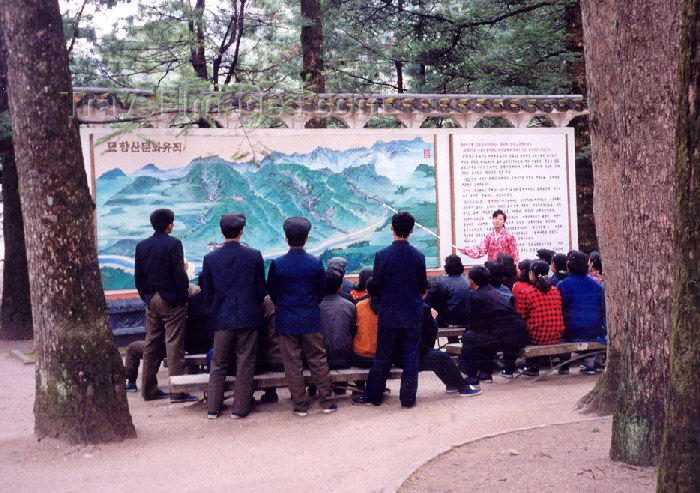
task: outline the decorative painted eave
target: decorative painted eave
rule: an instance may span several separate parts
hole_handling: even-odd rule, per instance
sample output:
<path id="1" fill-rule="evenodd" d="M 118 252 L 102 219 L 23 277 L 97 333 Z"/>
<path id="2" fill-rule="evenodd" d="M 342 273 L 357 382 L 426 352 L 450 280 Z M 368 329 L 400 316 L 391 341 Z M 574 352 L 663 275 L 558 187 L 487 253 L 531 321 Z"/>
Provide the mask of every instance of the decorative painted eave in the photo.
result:
<path id="1" fill-rule="evenodd" d="M 427 117 L 450 117 L 461 127 L 473 127 L 481 118 L 489 116 L 502 116 L 514 127 L 526 127 L 533 117 L 544 117 L 556 126 L 565 126 L 574 117 L 588 114 L 587 100 L 580 95 L 512 95 L 430 94 L 314 94 L 292 95 L 269 93 L 168 93 L 169 98 L 159 97 L 152 91 L 133 89 L 118 90 L 90 87 L 75 87 L 73 100 L 75 111 L 80 121 L 92 125 L 105 125 L 116 121 L 147 120 L 151 126 L 168 127 L 186 115 L 201 115 L 206 111 L 207 116 L 227 128 L 238 128 L 246 117 L 262 115 L 278 119 L 291 128 L 302 128 L 313 117 L 334 117 L 344 122 L 350 128 L 362 128 L 373 116 L 393 116 L 410 128 L 419 127 Z"/>

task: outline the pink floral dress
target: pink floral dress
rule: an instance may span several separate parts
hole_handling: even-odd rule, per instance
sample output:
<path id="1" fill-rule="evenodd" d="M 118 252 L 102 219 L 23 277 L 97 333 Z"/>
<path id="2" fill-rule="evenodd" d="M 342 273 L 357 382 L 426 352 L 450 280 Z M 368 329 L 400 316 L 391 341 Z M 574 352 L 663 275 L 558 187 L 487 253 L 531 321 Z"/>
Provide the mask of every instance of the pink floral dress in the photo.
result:
<path id="1" fill-rule="evenodd" d="M 519 256 L 515 237 L 504 228 L 498 234 L 492 229 L 486 236 L 477 246 L 469 249 L 461 249 L 462 253 L 472 258 L 477 259 L 487 255 L 488 261 L 496 261 L 499 253 L 506 253 L 512 256 L 516 265 L 519 263 Z"/>

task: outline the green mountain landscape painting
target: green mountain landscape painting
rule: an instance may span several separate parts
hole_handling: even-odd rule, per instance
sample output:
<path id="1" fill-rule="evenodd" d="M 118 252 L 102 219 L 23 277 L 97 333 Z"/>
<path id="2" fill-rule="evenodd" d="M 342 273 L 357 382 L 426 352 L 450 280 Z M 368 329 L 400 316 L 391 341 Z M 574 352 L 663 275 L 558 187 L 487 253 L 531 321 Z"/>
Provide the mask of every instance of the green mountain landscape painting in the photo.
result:
<path id="1" fill-rule="evenodd" d="M 248 218 L 242 241 L 260 250 L 267 261 L 286 252 L 282 224 L 287 216 L 307 217 L 314 225 L 305 249 L 325 261 L 336 255 L 348 259 L 348 273 L 372 266 L 375 253 L 392 242 L 390 227 L 391 208 L 410 211 L 421 224 L 435 232 L 437 225 L 434 141 L 432 135 L 384 138 L 364 134 L 351 136 L 351 145 L 345 138 L 342 145 L 332 145 L 339 140 L 318 138 L 305 152 L 290 152 L 289 137 L 281 152 L 274 144 L 285 140 L 269 138 L 264 142 L 265 150 L 258 158 L 240 162 L 223 154 L 187 155 L 188 148 L 199 150 L 204 146 L 183 146 L 185 154 L 175 159 L 153 153 L 151 162 L 135 167 L 128 153 L 103 153 L 95 165 L 98 236 L 98 251 L 105 290 L 134 289 L 133 259 L 136 243 L 153 233 L 147 218 L 153 209 L 167 207 L 175 210 L 176 220 L 173 234 L 182 240 L 187 260 L 198 270 L 205 255 L 223 241 L 219 226 L 220 215 L 234 211 L 243 212 Z M 425 254 L 428 267 L 439 267 L 437 239 L 417 227 L 411 242 Z M 210 140 L 204 148 L 216 148 L 217 138 L 197 137 Z M 304 140 L 315 139 L 307 134 Z"/>

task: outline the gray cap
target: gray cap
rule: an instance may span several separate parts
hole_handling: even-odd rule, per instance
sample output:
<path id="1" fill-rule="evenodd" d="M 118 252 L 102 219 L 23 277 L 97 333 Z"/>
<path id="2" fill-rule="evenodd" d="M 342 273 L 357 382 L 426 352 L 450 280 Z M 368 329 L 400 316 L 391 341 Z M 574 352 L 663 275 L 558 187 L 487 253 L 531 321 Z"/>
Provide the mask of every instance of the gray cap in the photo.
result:
<path id="1" fill-rule="evenodd" d="M 293 217 L 286 219 L 283 225 L 283 229 L 286 235 L 291 238 L 291 237 L 306 236 L 310 232 L 311 228 L 311 224 L 309 220 L 305 218 L 299 217 Z"/>
<path id="2" fill-rule="evenodd" d="M 243 228 L 246 224 L 246 216 L 241 213 L 228 213 L 221 216 L 220 222 L 220 226 L 222 230 L 228 228 L 233 228 L 238 229 Z"/>
<path id="3" fill-rule="evenodd" d="M 342 272 L 344 274 L 346 269 L 347 263 L 348 263 L 346 259 L 341 257 L 332 257 L 328 262 L 328 269 L 335 268 Z"/>

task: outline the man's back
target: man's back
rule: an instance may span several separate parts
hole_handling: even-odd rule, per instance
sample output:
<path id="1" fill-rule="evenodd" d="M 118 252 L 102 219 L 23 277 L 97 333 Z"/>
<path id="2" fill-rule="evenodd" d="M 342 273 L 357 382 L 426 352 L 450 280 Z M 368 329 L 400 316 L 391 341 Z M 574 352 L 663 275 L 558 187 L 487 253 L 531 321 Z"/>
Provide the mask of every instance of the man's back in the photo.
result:
<path id="1" fill-rule="evenodd" d="M 320 305 L 321 323 L 329 367 L 334 368 L 350 367 L 353 353 L 353 340 L 356 330 L 355 322 L 356 316 L 355 305 L 338 294 L 326 294 Z"/>
<path id="2" fill-rule="evenodd" d="M 135 282 L 137 290 L 144 301 L 148 304 L 155 293 L 159 293 L 165 302 L 173 306 L 185 303 L 188 297 L 188 279 L 184 267 L 183 247 L 179 240 L 170 236 L 166 233 L 156 232 L 150 237 L 138 243 L 135 252 Z"/>
<path id="3" fill-rule="evenodd" d="M 497 337 L 505 338 L 527 336 L 525 323 L 511 303 L 507 301 L 497 289 L 490 285 L 486 285 L 479 288 L 472 298 L 471 305 L 471 318 L 469 326 L 471 331 L 491 334 Z"/>
<path id="4" fill-rule="evenodd" d="M 473 292 L 466 278 L 461 275 L 449 275 L 440 278 L 431 297 L 431 303 L 433 308 L 435 308 L 443 322 L 450 325 L 461 325 L 467 322 L 470 304 L 470 300 Z"/>
<path id="5" fill-rule="evenodd" d="M 317 258 L 308 254 L 301 248 L 292 248 L 288 253 L 272 261 L 268 276 L 268 291 L 276 307 L 276 329 L 278 334 L 301 334 L 321 331 L 319 304 L 322 300 L 325 292 L 325 272 L 321 261 Z"/>
<path id="6" fill-rule="evenodd" d="M 225 329 L 252 328 L 261 326 L 264 322 L 262 305 L 265 295 L 265 283 L 264 264 L 261 253 L 257 250 L 245 246 L 236 241 L 224 242 L 222 247 L 204 257 L 201 279 L 202 289 L 205 295 L 212 300 L 212 319 L 214 330 Z"/>
<path id="7" fill-rule="evenodd" d="M 422 320 L 422 296 L 428 287 L 424 255 L 405 240 L 396 240 L 388 247 L 381 250 L 375 256 L 373 276 L 379 298 L 379 326 L 395 328 L 417 328 L 421 326 Z"/>

